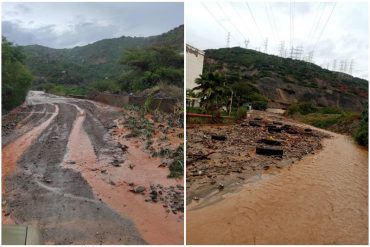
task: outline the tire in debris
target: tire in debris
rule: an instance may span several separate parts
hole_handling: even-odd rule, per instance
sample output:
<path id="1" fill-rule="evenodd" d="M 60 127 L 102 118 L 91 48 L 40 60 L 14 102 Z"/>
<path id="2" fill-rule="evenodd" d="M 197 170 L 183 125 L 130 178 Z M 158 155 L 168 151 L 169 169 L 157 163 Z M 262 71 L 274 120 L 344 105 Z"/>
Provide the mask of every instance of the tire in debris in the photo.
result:
<path id="1" fill-rule="evenodd" d="M 281 142 L 280 140 L 268 139 L 261 139 L 258 141 L 268 145 L 279 146 L 281 146 Z"/>
<path id="2" fill-rule="evenodd" d="M 222 135 L 213 135 L 210 137 L 214 140 L 225 141 L 226 140 L 226 136 Z"/>

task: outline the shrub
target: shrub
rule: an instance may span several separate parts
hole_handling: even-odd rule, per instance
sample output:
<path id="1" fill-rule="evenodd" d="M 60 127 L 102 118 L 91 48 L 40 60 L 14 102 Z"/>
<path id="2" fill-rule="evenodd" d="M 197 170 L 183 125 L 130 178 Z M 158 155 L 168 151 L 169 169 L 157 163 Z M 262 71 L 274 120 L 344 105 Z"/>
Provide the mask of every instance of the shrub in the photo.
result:
<path id="1" fill-rule="evenodd" d="M 246 116 L 248 111 L 247 108 L 243 107 L 240 107 L 237 111 L 234 117 L 235 120 L 237 121 L 241 119 L 244 119 Z"/>
<path id="2" fill-rule="evenodd" d="M 252 102 L 252 105 L 253 109 L 260 110 L 266 110 L 267 108 L 267 102 L 265 101 L 254 101 L 256 102 Z"/>

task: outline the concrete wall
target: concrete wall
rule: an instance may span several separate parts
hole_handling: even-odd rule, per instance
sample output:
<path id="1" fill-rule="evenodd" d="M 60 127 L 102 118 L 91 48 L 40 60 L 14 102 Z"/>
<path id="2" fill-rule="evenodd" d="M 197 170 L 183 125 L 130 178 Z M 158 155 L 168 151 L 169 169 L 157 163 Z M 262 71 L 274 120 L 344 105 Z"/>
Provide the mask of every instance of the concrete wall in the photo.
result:
<path id="1" fill-rule="evenodd" d="M 203 69 L 204 57 L 204 52 L 193 47 L 189 45 L 186 45 L 186 89 L 191 89 L 195 87 L 196 86 L 195 81 L 195 79 L 199 77 L 202 73 Z"/>

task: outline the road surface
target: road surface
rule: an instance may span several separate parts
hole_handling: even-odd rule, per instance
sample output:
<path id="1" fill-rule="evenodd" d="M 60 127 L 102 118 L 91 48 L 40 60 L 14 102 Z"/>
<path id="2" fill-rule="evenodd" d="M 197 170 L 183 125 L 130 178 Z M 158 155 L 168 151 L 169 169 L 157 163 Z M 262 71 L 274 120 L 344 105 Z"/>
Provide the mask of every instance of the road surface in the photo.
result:
<path id="1" fill-rule="evenodd" d="M 16 127 L 3 136 L 2 156 L 3 160 L 2 188 L 3 198 L 3 223 L 29 224 L 34 225 L 40 229 L 43 243 L 48 244 L 143 244 L 147 243 L 178 244 L 183 243 L 183 222 L 174 215 L 166 213 L 162 206 L 145 202 L 143 196 L 130 193 L 128 183 L 136 180 L 125 181 L 123 175 L 128 174 L 127 164 L 135 162 L 135 155 L 140 155 L 142 160 L 146 161 L 145 165 L 154 172 L 147 174 L 137 174 L 135 178 L 154 183 L 161 183 L 177 184 L 173 181 L 167 181 L 166 172 L 150 167 L 151 161 L 157 169 L 156 161 L 137 146 L 129 146 L 126 154 L 111 133 L 115 126 L 114 122 L 122 113 L 120 109 L 85 100 L 65 98 L 32 90 L 27 97 L 25 105 L 17 116 L 22 115 L 22 119 L 16 121 Z M 136 164 L 138 172 L 145 171 L 145 167 L 140 169 L 140 164 Z M 152 173 L 157 177 L 149 177 Z M 131 145 L 130 140 L 125 143 Z"/>

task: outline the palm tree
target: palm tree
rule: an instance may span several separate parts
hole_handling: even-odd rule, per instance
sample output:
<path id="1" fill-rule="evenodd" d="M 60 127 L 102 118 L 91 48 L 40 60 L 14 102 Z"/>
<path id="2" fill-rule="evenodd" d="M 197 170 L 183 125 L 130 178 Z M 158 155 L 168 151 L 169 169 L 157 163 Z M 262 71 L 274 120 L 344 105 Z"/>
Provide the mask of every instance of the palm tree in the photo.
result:
<path id="1" fill-rule="evenodd" d="M 230 89 L 226 85 L 225 78 L 221 76 L 217 73 L 205 73 L 207 74 L 199 75 L 201 76 L 194 81 L 198 86 L 193 89 L 195 91 L 199 91 L 198 96 L 200 99 L 200 103 L 202 107 L 204 107 L 207 112 L 218 112 L 221 108 L 227 104 L 228 100 L 228 96 Z"/>

